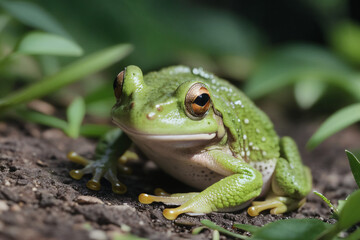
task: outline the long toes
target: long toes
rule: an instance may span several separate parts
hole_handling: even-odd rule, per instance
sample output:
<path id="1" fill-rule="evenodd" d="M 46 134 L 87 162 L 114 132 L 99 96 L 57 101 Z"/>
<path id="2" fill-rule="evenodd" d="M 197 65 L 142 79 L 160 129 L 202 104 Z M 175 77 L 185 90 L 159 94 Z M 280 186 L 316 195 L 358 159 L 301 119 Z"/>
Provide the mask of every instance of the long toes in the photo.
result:
<path id="1" fill-rule="evenodd" d="M 264 201 L 262 202 L 253 202 L 252 205 L 254 206 L 249 207 L 247 211 L 250 216 L 258 216 L 262 211 L 270 209 L 270 210 L 277 209 L 279 210 L 274 211 L 274 214 L 279 214 L 284 212 L 279 212 L 283 209 L 281 208 L 284 207 L 286 208 L 286 205 L 278 201 Z"/>
<path id="2" fill-rule="evenodd" d="M 97 191 L 100 190 L 101 186 L 100 182 L 101 178 L 104 174 L 104 169 L 100 168 L 96 168 L 93 175 L 92 179 L 88 181 L 86 185 L 89 189 Z"/>
<path id="3" fill-rule="evenodd" d="M 75 152 L 72 151 L 67 154 L 67 158 L 71 161 L 78 164 L 85 166 L 93 162 L 93 161 L 90 160 L 83 157 L 79 155 Z"/>
<path id="4" fill-rule="evenodd" d="M 83 177 L 84 173 L 82 170 L 83 169 L 78 169 L 76 170 L 74 169 L 69 172 L 70 176 L 74 179 L 79 180 Z"/>
<path id="5" fill-rule="evenodd" d="M 114 169 L 109 169 L 105 175 L 104 177 L 112 184 L 112 191 L 117 194 L 124 194 L 127 190 L 127 189 L 126 185 L 125 185 L 118 180 L 116 171 L 112 170 Z"/>
<path id="6" fill-rule="evenodd" d="M 174 220 L 181 214 L 186 212 L 181 206 L 177 208 L 168 208 L 164 209 L 163 214 L 164 217 L 169 220 Z"/>
<path id="7" fill-rule="evenodd" d="M 138 197 L 139 202 L 145 204 L 150 204 L 155 201 L 154 196 L 146 194 L 147 193 L 141 193 Z"/>

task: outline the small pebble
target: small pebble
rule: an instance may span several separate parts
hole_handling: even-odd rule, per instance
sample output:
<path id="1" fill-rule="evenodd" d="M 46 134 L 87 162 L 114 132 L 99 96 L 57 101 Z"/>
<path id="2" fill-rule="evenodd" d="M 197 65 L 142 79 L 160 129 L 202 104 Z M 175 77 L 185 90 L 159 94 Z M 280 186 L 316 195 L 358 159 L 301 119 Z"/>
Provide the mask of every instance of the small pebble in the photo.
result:
<path id="1" fill-rule="evenodd" d="M 37 160 L 36 163 L 37 165 L 43 167 L 47 167 L 48 165 L 44 162 L 40 160 Z"/>
<path id="2" fill-rule="evenodd" d="M 2 200 L 0 200 L 0 213 L 4 211 L 8 211 L 9 210 L 9 206 L 7 205 L 6 201 Z"/>
<path id="3" fill-rule="evenodd" d="M 78 203 L 81 204 L 104 204 L 104 202 L 98 198 L 90 196 L 82 196 L 84 195 L 78 197 L 74 200 Z"/>
<path id="4" fill-rule="evenodd" d="M 11 211 L 17 212 L 21 211 L 21 209 L 19 205 L 15 204 L 16 205 L 12 205 L 10 208 Z"/>
<path id="5" fill-rule="evenodd" d="M 89 238 L 95 240 L 106 240 L 107 238 L 107 236 L 105 232 L 100 230 L 93 230 L 89 232 Z"/>

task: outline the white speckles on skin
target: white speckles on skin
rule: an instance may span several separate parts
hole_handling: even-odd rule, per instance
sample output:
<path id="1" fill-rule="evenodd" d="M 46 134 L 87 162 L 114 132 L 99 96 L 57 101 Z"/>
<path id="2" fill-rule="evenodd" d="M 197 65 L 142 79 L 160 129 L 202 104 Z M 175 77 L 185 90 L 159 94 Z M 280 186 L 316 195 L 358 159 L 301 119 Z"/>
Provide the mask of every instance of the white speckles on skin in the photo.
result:
<path id="1" fill-rule="evenodd" d="M 245 140 L 247 139 L 247 135 L 244 134 L 243 137 L 244 141 Z"/>
<path id="2" fill-rule="evenodd" d="M 242 152 L 240 153 L 243 158 L 245 156 L 245 152 L 244 151 L 240 151 Z"/>
<path id="3" fill-rule="evenodd" d="M 247 124 L 249 124 L 249 119 L 245 118 L 247 119 L 244 119 L 244 123 Z"/>
<path id="4" fill-rule="evenodd" d="M 233 103 L 236 105 L 242 105 L 242 104 L 241 100 L 238 100 Z"/>
<path id="5" fill-rule="evenodd" d="M 264 138 L 263 136 L 261 139 L 262 142 L 265 142 L 266 140 L 265 136 Z"/>
<path id="6" fill-rule="evenodd" d="M 146 115 L 147 119 L 152 120 L 154 119 L 156 114 L 153 112 L 151 112 Z"/>

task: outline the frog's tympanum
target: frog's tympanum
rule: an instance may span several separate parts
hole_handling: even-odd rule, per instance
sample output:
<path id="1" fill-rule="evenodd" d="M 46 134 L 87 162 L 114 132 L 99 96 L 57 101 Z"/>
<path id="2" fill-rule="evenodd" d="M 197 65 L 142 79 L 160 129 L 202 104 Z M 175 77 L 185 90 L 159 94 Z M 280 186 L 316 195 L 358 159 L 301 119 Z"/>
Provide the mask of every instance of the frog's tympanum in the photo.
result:
<path id="1" fill-rule="evenodd" d="M 94 177 L 86 183 L 89 189 L 99 190 L 102 176 L 111 182 L 113 191 L 120 194 L 126 192 L 126 186 L 119 181 L 117 175 L 118 171 L 127 171 L 126 167 L 119 163 L 118 157 L 123 155 L 132 143 L 148 158 L 173 177 L 201 191 L 198 192 L 169 194 L 162 191 L 155 191 L 155 195 L 139 194 L 139 202 L 146 204 L 160 202 L 170 205 L 180 205 L 175 208 L 166 208 L 162 214 L 168 219 L 173 220 L 183 213 L 196 215 L 215 211 L 224 212 L 235 211 L 249 206 L 247 213 L 254 217 L 267 208 L 273 214 L 279 214 L 299 208 L 305 203 L 305 197 L 313 187 L 309 169 L 303 165 L 295 142 L 289 137 L 278 137 L 269 118 L 260 110 L 238 89 L 229 83 L 200 68 L 191 68 L 183 66 L 173 66 L 143 76 L 142 71 L 137 66 L 128 66 L 125 70 L 119 73 L 114 82 L 114 88 L 116 103 L 112 109 L 112 120 L 120 129 L 114 130 L 105 135 L 96 148 L 95 161 L 85 159 L 73 152 L 68 154 L 70 159 L 85 166 L 83 169 L 70 171 L 71 176 L 77 180 L 85 174 L 91 173 Z M 264 197 L 265 201 L 252 201 L 259 197 Z"/>

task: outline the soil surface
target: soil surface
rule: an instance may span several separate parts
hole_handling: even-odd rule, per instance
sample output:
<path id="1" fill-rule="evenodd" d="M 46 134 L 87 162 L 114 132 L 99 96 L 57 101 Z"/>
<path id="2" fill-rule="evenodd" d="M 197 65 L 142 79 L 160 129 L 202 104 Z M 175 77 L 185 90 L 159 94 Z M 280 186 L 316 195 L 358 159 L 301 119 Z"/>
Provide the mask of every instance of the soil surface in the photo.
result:
<path id="1" fill-rule="evenodd" d="M 83 138 L 71 139 L 58 130 L 45 128 L 35 125 L 16 122 L 0 122 L 0 239 L 92 239 L 96 240 L 111 239 L 116 236 L 130 234 L 151 239 L 211 239 L 212 233 L 208 229 L 197 235 L 192 235 L 191 230 L 200 224 L 200 219 L 208 219 L 230 230 L 233 223 L 242 223 L 260 226 L 282 218 L 316 218 L 333 223 L 329 209 L 318 196 L 309 194 L 307 203 L 300 210 L 276 216 L 265 212 L 256 217 L 249 217 L 245 210 L 232 213 L 214 213 L 194 217 L 183 215 L 174 221 L 167 220 L 161 215 L 165 205 L 157 203 L 145 205 L 139 203 L 137 197 L 141 192 L 152 193 L 158 186 L 169 192 L 185 192 L 194 190 L 165 174 L 150 161 L 132 162 L 128 164 L 133 170 L 133 175 L 120 177 L 121 181 L 127 185 L 129 191 L 123 195 L 112 194 L 110 185 L 104 179 L 101 191 L 95 192 L 87 189 L 85 185 L 91 176 L 86 176 L 78 181 L 71 178 L 67 172 L 80 167 L 66 159 L 66 153 L 73 150 L 91 159 L 95 146 L 95 141 Z M 355 125 L 333 136 L 312 152 L 306 151 L 304 146 L 311 135 L 320 124 L 322 119 L 309 119 L 305 117 L 289 120 L 273 107 L 267 112 L 273 121 L 280 136 L 287 135 L 293 137 L 298 144 L 305 164 L 312 169 L 314 189 L 320 191 L 334 203 L 345 197 L 357 188 L 350 170 L 344 149 L 355 149 L 360 137 L 360 131 Z M 227 238 L 222 235 L 221 239 Z"/>

